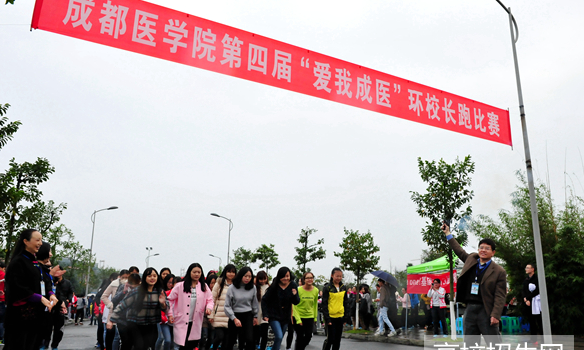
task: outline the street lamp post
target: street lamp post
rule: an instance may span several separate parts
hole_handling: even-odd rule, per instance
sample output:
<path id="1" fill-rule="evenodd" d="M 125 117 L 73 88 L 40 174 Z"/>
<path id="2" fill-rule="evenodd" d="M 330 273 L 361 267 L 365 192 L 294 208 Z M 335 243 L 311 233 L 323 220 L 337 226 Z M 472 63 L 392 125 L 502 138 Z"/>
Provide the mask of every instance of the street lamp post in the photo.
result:
<path id="1" fill-rule="evenodd" d="M 229 221 L 229 226 L 228 243 L 227 262 L 228 265 L 230 261 L 230 234 L 233 227 L 233 225 L 232 221 L 228 218 L 222 216 L 215 213 L 211 213 L 210 215 L 217 217 L 219 217 L 225 219 Z"/>
<path id="2" fill-rule="evenodd" d="M 95 210 L 91 216 L 92 226 L 92 233 L 90 249 L 90 254 L 89 258 L 88 269 L 86 278 L 86 282 L 85 297 L 87 297 L 89 286 L 90 274 L 90 270 L 92 257 L 93 241 L 94 237 L 95 221 L 95 217 L 96 213 L 101 211 L 108 210 L 114 210 L 119 208 L 116 206 L 112 206 L 110 207 L 98 210 Z"/>
<path id="3" fill-rule="evenodd" d="M 209 254 L 209 256 L 219 259 L 219 267 L 218 269 L 219 271 L 222 263 L 222 259 L 219 257 L 212 254 Z"/>
<path id="4" fill-rule="evenodd" d="M 150 267 L 149 262 L 150 257 L 155 256 L 161 255 L 159 253 L 151 254 L 151 253 L 153 249 L 152 247 L 146 247 L 146 249 L 148 252 L 147 258 L 145 259 L 146 263 L 146 268 Z"/>
<path id="5" fill-rule="evenodd" d="M 516 43 L 518 39 L 518 26 L 511 12 L 511 7 L 507 8 L 500 0 L 496 0 L 505 10 L 509 16 L 509 21 L 513 54 L 520 113 L 522 128 L 526 166 L 530 199 L 531 212 L 536 260 L 538 271 L 538 278 L 541 301 L 541 310 L 543 325 L 544 342 L 548 344 L 552 344 L 551 329 L 551 325 L 549 315 L 549 308 L 547 290 L 545 278 L 545 272 L 539 224 L 536 198 L 535 193 L 532 166 L 526 121 L 518 63 L 516 48 Z"/>

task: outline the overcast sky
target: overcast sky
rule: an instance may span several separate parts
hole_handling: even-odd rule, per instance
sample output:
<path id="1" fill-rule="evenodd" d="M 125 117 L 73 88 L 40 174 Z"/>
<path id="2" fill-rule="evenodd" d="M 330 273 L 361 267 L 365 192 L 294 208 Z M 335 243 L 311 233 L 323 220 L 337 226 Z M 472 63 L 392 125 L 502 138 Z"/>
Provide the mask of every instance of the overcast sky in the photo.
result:
<path id="1" fill-rule="evenodd" d="M 230 1 L 168 0 L 155 3 L 321 53 L 509 110 L 514 147 L 508 146 L 244 80 L 43 31 L 29 31 L 34 1 L 17 0 L 15 6 L 0 5 L 0 103 L 11 103 L 8 118 L 24 123 L 14 139 L 0 153 L 0 169 L 7 169 L 10 157 L 20 162 L 46 157 L 57 170 L 42 187 L 44 199 L 69 203 L 62 220 L 86 247 L 90 245 L 92 211 L 114 205 L 120 209 L 97 213 L 94 248 L 96 258 L 115 268 L 144 267 L 148 245 L 161 255 L 151 258 L 151 266 L 169 266 L 176 274 L 193 262 L 200 262 L 206 270 L 217 267 L 219 261 L 207 255 L 219 255 L 226 263 L 228 222 L 209 215 L 212 211 L 232 219 L 231 249 L 274 243 L 283 265 L 293 266 L 297 236 L 304 227 L 317 228 L 316 238 L 324 238 L 328 258 L 308 265 L 318 274 L 327 275 L 340 261 L 333 254 L 342 238 L 344 228 L 371 232 L 380 248 L 381 268 L 403 268 L 410 262 L 417 264 L 424 245 L 420 233 L 425 221 L 417 216 L 409 191 L 423 191 L 424 185 L 418 174 L 417 158 L 451 161 L 470 154 L 475 161 L 473 214 L 496 215 L 501 208 L 509 208 L 510 194 L 518 183 L 515 171 L 526 170 L 507 13 L 493 0 L 457 1 Z M 518 52 L 535 176 L 544 181 L 549 168 L 553 196 L 560 207 L 564 200 L 564 179 L 580 195 L 584 195 L 584 165 L 581 154 L 584 121 L 580 107 L 584 88 L 583 1 L 508 0 L 519 26 Z"/>

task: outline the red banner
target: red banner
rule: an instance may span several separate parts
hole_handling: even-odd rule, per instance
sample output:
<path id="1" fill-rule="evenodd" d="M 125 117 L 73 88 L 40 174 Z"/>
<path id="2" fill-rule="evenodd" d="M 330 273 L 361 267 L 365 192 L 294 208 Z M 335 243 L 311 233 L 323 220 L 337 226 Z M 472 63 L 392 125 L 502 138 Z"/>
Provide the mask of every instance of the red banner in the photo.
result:
<path id="1" fill-rule="evenodd" d="M 508 111 L 328 56 L 225 25 L 139 0 L 36 0 L 32 23 L 32 27 L 175 62 L 184 64 L 280 88 L 425 124 L 505 144 L 512 145 Z"/>
<path id="2" fill-rule="evenodd" d="M 416 274 L 408 274 L 407 276 L 408 290 L 407 288 L 408 293 L 417 294 L 426 294 L 432 286 L 433 280 L 437 278 L 441 280 L 441 287 L 445 289 L 447 293 L 449 293 L 450 287 L 450 282 L 449 271 L 443 273 L 437 274 L 430 273 Z M 454 277 L 454 290 L 456 293 L 456 282 L 457 284 L 456 270 L 453 271 Z"/>

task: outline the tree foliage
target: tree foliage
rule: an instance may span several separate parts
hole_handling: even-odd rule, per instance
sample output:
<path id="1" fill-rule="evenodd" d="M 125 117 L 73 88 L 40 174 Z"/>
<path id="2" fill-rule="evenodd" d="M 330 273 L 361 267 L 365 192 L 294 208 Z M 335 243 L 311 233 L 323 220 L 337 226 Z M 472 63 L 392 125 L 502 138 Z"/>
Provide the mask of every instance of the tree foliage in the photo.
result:
<path id="1" fill-rule="evenodd" d="M 308 228 L 302 229 L 297 241 L 300 243 L 300 247 L 295 247 L 295 249 L 297 254 L 294 258 L 297 264 L 299 274 L 303 274 L 306 272 L 311 270 L 306 268 L 307 262 L 312 262 L 318 260 L 324 259 L 326 256 L 326 252 L 322 246 L 324 243 L 324 239 L 322 238 L 318 240 L 313 244 L 309 244 L 310 236 L 318 231 L 315 229 Z"/>
<path id="2" fill-rule="evenodd" d="M 6 112 L 10 106 L 9 104 L 0 104 L 0 120 L 0 149 L 4 147 L 8 141 L 12 139 L 14 134 L 17 132 L 22 122 L 18 121 L 9 122 L 7 117 L 5 117 Z"/>
<path id="3" fill-rule="evenodd" d="M 467 242 L 467 235 L 465 230 L 459 229 L 457 221 L 472 214 L 472 208 L 469 204 L 475 193 L 470 189 L 471 181 L 470 174 L 474 173 L 475 166 L 469 154 L 462 162 L 457 158 L 453 164 L 448 164 L 442 159 L 438 161 L 425 161 L 418 157 L 418 167 L 421 178 L 427 185 L 425 193 L 421 194 L 417 192 L 411 191 L 411 198 L 417 207 L 416 211 L 421 217 L 426 218 L 426 225 L 422 230 L 423 239 L 434 253 L 447 254 L 450 265 L 450 279 L 453 280 L 454 257 L 441 229 L 442 222 L 446 220 L 450 221 L 451 233 L 462 246 Z M 454 293 L 452 283 L 450 294 Z"/>
<path id="4" fill-rule="evenodd" d="M 269 276 L 269 269 L 270 269 L 276 266 L 281 263 L 280 262 L 278 257 L 278 253 L 275 251 L 273 243 L 269 245 L 263 244 L 255 250 L 253 254 L 253 258 L 252 262 L 255 263 L 259 262 L 260 269 L 265 269 Z"/>
<path id="5" fill-rule="evenodd" d="M 535 188 L 542 248 L 544 259 L 552 331 L 557 334 L 582 334 L 584 329 L 584 310 L 576 305 L 574 300 L 580 300 L 584 289 L 584 278 L 582 274 L 584 267 L 584 200 L 572 194 L 567 200 L 563 210 L 557 210 L 553 202 L 549 188 L 539 183 Z M 524 175 L 518 172 L 518 177 L 521 183 L 511 197 L 512 209 L 499 211 L 498 220 L 482 215 L 471 222 L 470 229 L 477 237 L 489 237 L 496 242 L 496 258 L 500 259 L 508 274 L 509 291 L 508 299 L 516 298 L 520 303 L 523 299 L 521 295 L 522 285 L 525 278 L 525 265 L 536 264 L 529 192 Z"/>
<path id="6" fill-rule="evenodd" d="M 357 284 L 360 284 L 364 275 L 372 271 L 379 269 L 378 265 L 380 257 L 376 254 L 380 249 L 374 242 L 373 236 L 369 231 L 363 234 L 358 231 L 348 230 L 344 227 L 344 236 L 340 244 L 341 252 L 334 252 L 335 256 L 340 258 L 341 268 L 350 271 L 356 276 Z"/>
<path id="7" fill-rule="evenodd" d="M 17 163 L 13 158 L 10 162 L 10 168 L 4 173 L 0 174 L 0 201 L 2 206 L 0 213 L 1 220 L 0 225 L 0 237 L 5 245 L 5 252 L 7 260 L 14 242 L 16 239 L 16 232 L 26 228 L 34 220 L 35 208 L 35 204 L 41 200 L 42 194 L 39 185 L 48 180 L 50 174 L 54 173 L 54 167 L 51 166 L 47 159 L 43 158 L 39 158 L 33 163 L 26 162 L 22 163 Z"/>
<path id="8" fill-rule="evenodd" d="M 240 247 L 233 251 L 233 256 L 230 262 L 235 266 L 238 270 L 246 266 L 250 266 L 250 265 L 253 261 L 254 255 L 252 251 L 244 248 L 245 247 Z"/>

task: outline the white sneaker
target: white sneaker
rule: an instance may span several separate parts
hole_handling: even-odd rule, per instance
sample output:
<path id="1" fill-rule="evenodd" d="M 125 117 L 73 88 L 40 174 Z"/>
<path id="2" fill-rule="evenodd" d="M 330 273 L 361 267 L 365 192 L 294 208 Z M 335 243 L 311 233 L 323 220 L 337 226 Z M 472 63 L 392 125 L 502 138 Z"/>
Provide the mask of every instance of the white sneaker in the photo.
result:
<path id="1" fill-rule="evenodd" d="M 395 331 L 391 331 L 388 335 L 388 337 L 392 337 L 396 335 L 397 333 Z"/>
<path id="2" fill-rule="evenodd" d="M 379 336 L 383 335 L 384 332 L 379 330 L 379 328 L 374 334 L 374 336 Z"/>

